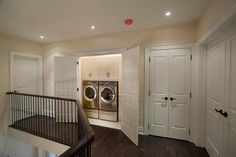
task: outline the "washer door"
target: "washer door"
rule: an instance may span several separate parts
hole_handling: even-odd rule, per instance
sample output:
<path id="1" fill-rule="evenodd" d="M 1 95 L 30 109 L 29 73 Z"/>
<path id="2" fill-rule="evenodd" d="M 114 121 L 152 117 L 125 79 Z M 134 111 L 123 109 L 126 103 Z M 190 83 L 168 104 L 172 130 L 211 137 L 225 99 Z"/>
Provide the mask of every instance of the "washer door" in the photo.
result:
<path id="1" fill-rule="evenodd" d="M 92 100 L 96 99 L 97 95 L 96 90 L 93 86 L 86 86 L 84 89 L 84 98 L 89 101 L 94 101 Z"/>
<path id="2" fill-rule="evenodd" d="M 115 93 L 113 89 L 109 87 L 103 87 L 101 90 L 101 98 L 103 102 L 104 103 L 108 104 L 112 103 L 115 99 Z"/>

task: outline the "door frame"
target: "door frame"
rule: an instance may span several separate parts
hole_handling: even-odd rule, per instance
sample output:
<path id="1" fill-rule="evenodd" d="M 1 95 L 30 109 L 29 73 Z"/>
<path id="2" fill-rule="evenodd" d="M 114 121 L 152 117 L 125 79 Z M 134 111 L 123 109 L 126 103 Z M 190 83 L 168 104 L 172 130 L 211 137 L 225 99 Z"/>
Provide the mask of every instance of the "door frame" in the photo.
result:
<path id="1" fill-rule="evenodd" d="M 44 82 L 43 77 L 43 57 L 39 55 L 37 55 L 30 53 L 24 52 L 14 51 L 10 51 L 10 91 L 13 91 L 14 85 L 14 57 L 16 56 L 27 57 L 37 59 L 39 62 L 39 70 L 40 72 L 39 77 L 42 82 L 41 85 L 40 94 L 43 94 L 44 90 L 43 88 L 44 86 L 43 87 Z"/>
<path id="2" fill-rule="evenodd" d="M 145 135 L 149 135 L 149 129 L 148 127 L 150 119 L 149 120 L 150 110 L 149 101 L 150 95 L 149 97 L 150 85 L 150 80 L 149 75 L 150 77 L 149 59 L 150 55 L 150 51 L 159 50 L 176 49 L 191 49 L 191 51 L 190 55 L 194 55 L 193 54 L 196 49 L 196 44 L 194 43 L 190 43 L 188 44 L 171 45 L 163 46 L 151 47 L 145 48 L 145 92 L 144 117 L 144 133 Z M 192 85 L 191 87 L 192 80 L 191 82 L 192 66 L 192 62 L 190 62 L 190 91 L 192 91 Z M 191 111 L 191 98 L 190 100 L 190 104 L 189 122 L 190 124 L 191 122 L 191 117 L 190 119 Z M 189 124 L 190 128 L 192 126 Z"/>

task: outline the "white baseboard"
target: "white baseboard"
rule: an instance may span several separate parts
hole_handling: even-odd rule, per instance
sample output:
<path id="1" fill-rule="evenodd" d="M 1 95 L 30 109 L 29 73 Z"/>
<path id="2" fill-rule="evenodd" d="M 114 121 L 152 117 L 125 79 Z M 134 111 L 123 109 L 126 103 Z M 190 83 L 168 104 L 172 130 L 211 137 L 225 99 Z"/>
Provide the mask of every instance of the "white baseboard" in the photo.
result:
<path id="1" fill-rule="evenodd" d="M 106 127 L 120 130 L 121 128 L 121 123 L 119 122 L 113 122 L 101 120 L 99 119 L 95 119 L 89 118 L 89 120 L 90 124 L 95 125 Z"/>

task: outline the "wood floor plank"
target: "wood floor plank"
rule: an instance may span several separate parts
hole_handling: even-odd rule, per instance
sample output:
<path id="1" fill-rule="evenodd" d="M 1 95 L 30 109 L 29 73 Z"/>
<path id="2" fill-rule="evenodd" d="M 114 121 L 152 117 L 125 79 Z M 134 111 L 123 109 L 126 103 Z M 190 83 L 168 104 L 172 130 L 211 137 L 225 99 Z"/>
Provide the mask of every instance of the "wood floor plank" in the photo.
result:
<path id="1" fill-rule="evenodd" d="M 139 135 L 139 146 L 137 146 L 130 141 L 120 130 L 113 129 L 92 125 L 95 135 L 95 140 L 92 144 L 92 157 L 209 157 L 205 149 L 197 147 L 192 143 L 184 141 L 158 137 L 153 136 L 149 136 Z M 14 123 L 13 127 L 17 128 L 21 130 L 28 131 L 35 135 L 50 139 L 61 143 L 69 145 L 73 145 L 77 141 L 78 135 L 78 124 L 74 123 L 60 123 L 56 122 L 55 118 L 44 116 L 35 116 L 25 119 L 21 120 Z"/>
<path id="2" fill-rule="evenodd" d="M 92 146 L 92 157 L 209 157 L 205 149 L 197 147 L 193 144 L 189 142 L 171 139 L 152 136 L 139 135 L 139 146 L 134 145 L 120 130 L 113 129 L 97 126 L 92 126 L 95 133 L 95 140 Z"/>

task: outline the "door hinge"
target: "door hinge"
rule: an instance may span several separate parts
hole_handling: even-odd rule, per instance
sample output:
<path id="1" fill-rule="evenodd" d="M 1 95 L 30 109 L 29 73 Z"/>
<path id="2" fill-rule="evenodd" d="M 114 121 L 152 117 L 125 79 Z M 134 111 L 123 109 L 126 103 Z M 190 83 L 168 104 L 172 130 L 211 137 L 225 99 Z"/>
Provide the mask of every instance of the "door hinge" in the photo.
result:
<path id="1" fill-rule="evenodd" d="M 78 60 L 77 62 L 77 66 L 79 64 Z"/>
<path id="2" fill-rule="evenodd" d="M 191 62 L 192 61 L 192 57 L 193 58 L 191 53 L 190 58 Z"/>
<path id="3" fill-rule="evenodd" d="M 192 97 L 192 93 L 190 91 L 190 100 Z"/>
<path id="4" fill-rule="evenodd" d="M 79 91 L 79 88 L 77 88 L 77 91 Z"/>
<path id="5" fill-rule="evenodd" d="M 148 95 L 150 96 L 150 90 Z"/>
<path id="6" fill-rule="evenodd" d="M 148 124 L 148 130 L 150 128 L 150 124 Z"/>
<path id="7" fill-rule="evenodd" d="M 149 58 L 149 63 L 151 60 L 149 56 Z"/>
<path id="8" fill-rule="evenodd" d="M 189 136 L 191 134 L 191 130 L 189 128 Z"/>

